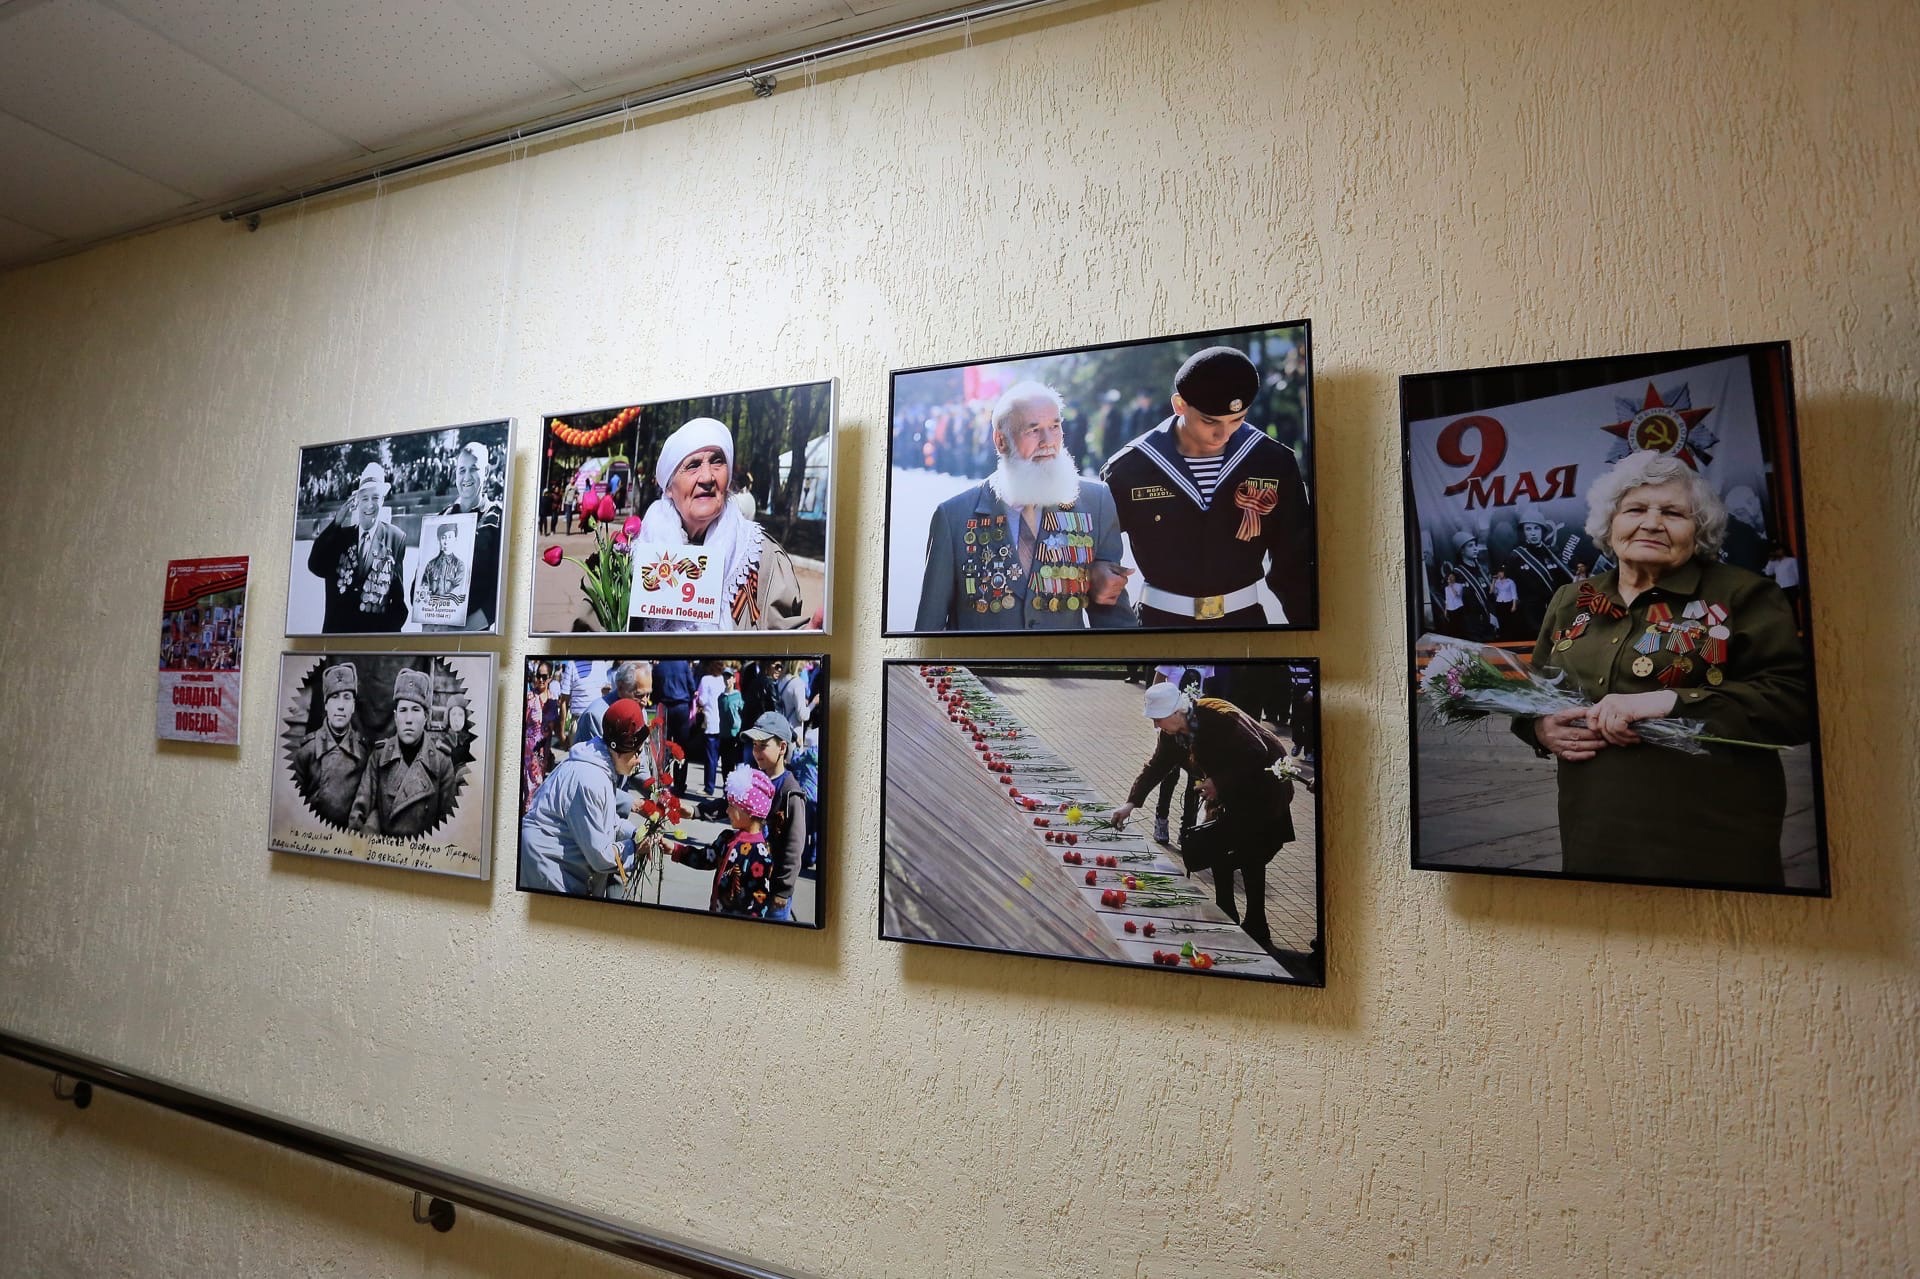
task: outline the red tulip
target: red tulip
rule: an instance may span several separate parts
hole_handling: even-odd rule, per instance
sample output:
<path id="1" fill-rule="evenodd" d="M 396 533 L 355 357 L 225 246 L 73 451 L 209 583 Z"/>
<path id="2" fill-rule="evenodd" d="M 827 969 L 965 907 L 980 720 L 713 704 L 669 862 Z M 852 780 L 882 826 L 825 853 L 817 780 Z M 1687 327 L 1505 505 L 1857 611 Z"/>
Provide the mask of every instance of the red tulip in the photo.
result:
<path id="1" fill-rule="evenodd" d="M 542 558 L 548 566 L 557 567 L 561 564 L 564 558 L 564 554 L 561 548 L 557 546 L 551 546 L 542 553 Z"/>
<path id="2" fill-rule="evenodd" d="M 629 540 L 637 538 L 642 526 L 641 520 L 635 516 L 629 516 L 622 525 L 622 530 Z"/>
<path id="3" fill-rule="evenodd" d="M 1129 934 L 1137 933 L 1138 928 L 1135 922 L 1131 920 L 1126 920 L 1123 926 L 1125 932 Z"/>
<path id="4" fill-rule="evenodd" d="M 1093 885 L 1097 883 L 1097 872 L 1093 870 L 1086 871 L 1085 882 L 1089 885 Z"/>
<path id="5" fill-rule="evenodd" d="M 682 746 L 677 742 L 668 742 L 668 750 L 671 758 L 677 762 L 685 760 L 685 752 Z"/>
<path id="6" fill-rule="evenodd" d="M 611 540 L 614 547 L 623 550 L 627 548 L 629 544 L 629 537 L 623 532 L 616 532 Z"/>
<path id="7" fill-rule="evenodd" d="M 611 496 L 602 496 L 594 513 L 596 519 L 603 523 L 611 521 L 617 516 L 618 512 L 617 506 Z"/>

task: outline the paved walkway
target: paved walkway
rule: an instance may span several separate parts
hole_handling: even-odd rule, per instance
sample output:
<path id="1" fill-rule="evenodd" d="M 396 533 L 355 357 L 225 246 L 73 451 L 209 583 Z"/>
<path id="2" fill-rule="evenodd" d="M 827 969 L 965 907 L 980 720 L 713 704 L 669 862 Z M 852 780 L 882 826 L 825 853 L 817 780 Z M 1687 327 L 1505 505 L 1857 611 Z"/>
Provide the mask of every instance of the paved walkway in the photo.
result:
<path id="1" fill-rule="evenodd" d="M 1540 759 L 1509 732 L 1503 719 L 1495 725 L 1440 726 L 1423 720 L 1416 728 L 1417 746 L 1420 861 L 1433 864 L 1559 872 L 1561 867 L 1555 763 Z M 1784 873 L 1789 887 L 1811 888 L 1819 884 L 1810 751 L 1800 747 L 1783 755 L 1787 784 L 1787 809 L 1782 841 Z"/>
<path id="2" fill-rule="evenodd" d="M 1142 713 L 1143 686 L 1112 678 L 1071 678 L 992 675 L 985 684 L 1086 778 L 1095 792 L 1112 805 L 1123 803 L 1132 783 L 1152 753 L 1159 735 Z M 1296 784 L 1292 812 L 1296 836 L 1268 865 L 1266 896 L 1268 923 L 1274 943 L 1283 950 L 1309 951 L 1318 932 L 1315 799 L 1305 786 Z M 1151 836 L 1155 795 L 1151 794 L 1129 822 L 1129 828 Z M 1177 839 L 1182 814 L 1184 782 L 1176 782 L 1170 816 L 1170 834 Z M 1212 897 L 1213 873 L 1202 871 L 1192 877 Z M 1169 865 L 1182 875 L 1185 869 L 1176 854 L 1167 849 Z"/>

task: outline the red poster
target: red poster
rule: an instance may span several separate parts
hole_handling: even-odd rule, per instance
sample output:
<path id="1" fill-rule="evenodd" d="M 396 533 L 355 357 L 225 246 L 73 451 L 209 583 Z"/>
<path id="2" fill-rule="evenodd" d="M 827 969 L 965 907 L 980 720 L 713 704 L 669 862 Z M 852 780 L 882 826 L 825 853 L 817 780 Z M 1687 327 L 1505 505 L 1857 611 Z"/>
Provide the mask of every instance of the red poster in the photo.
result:
<path id="1" fill-rule="evenodd" d="M 156 735 L 162 739 L 233 745 L 238 743 L 241 688 L 241 661 L 246 612 L 247 556 L 169 561 L 160 631 Z"/>

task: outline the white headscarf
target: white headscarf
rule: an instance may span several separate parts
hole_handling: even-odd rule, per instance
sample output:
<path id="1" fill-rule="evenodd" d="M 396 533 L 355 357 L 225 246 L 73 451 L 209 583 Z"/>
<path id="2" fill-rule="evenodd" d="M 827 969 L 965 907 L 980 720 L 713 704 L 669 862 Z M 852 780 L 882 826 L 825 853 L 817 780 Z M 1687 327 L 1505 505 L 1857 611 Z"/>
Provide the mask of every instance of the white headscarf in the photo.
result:
<path id="1" fill-rule="evenodd" d="M 720 448 L 732 474 L 733 440 L 726 425 L 712 418 L 695 418 L 676 430 L 662 445 L 654 476 L 664 494 L 645 511 L 638 541 L 677 546 L 690 544 L 681 516 L 665 493 L 676 469 L 691 454 L 699 449 Z M 706 529 L 701 545 L 723 568 L 721 603 L 725 616 L 719 629 L 731 629 L 731 604 L 760 559 L 765 534 L 759 524 L 742 516 L 731 500 L 723 502 L 721 515 Z M 648 629 L 675 630 L 709 629 L 698 623 L 675 619 L 653 620 Z"/>

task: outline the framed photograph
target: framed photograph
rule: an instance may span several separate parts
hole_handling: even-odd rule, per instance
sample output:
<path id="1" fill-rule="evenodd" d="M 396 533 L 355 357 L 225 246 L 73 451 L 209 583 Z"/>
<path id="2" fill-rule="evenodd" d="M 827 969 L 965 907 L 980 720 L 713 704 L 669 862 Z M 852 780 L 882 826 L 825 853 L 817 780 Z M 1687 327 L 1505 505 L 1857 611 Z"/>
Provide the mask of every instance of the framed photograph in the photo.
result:
<path id="1" fill-rule="evenodd" d="M 1409 376 L 1402 379 L 1415 868 L 1823 895 L 1829 894 L 1811 628 L 1789 347 L 1781 342 Z"/>
<path id="2" fill-rule="evenodd" d="M 1316 986 L 1325 985 L 1318 751 L 1318 665 L 1312 659 L 1175 659 L 1122 662 L 1046 661 L 886 662 L 883 703 L 881 939 Z"/>
<path id="3" fill-rule="evenodd" d="M 1103 629 L 1240 631 L 1317 628 L 1317 549 L 1314 513 L 1310 325 L 1299 321 L 897 371 L 892 373 L 883 626 L 886 635 Z"/>
<path id="4" fill-rule="evenodd" d="M 160 633 L 156 736 L 162 739 L 229 745 L 238 744 L 242 683 L 241 672 L 249 562 L 246 556 L 173 560 L 167 564 Z"/>
<path id="5" fill-rule="evenodd" d="M 530 634 L 538 636 L 600 631 L 827 631 L 831 596 L 831 486 L 834 457 L 834 382 L 822 381 L 543 416 L 537 534 L 531 577 Z"/>
<path id="6" fill-rule="evenodd" d="M 526 657 L 523 669 L 518 888 L 528 891 L 813 928 L 823 927 L 827 849 L 822 820 L 826 809 L 825 730 L 830 693 L 826 656 L 648 657 L 558 654 Z"/>
<path id="7" fill-rule="evenodd" d="M 283 653 L 280 670 L 276 759 L 271 790 L 270 847 L 278 851 L 347 859 L 484 880 L 490 874 L 492 725 L 495 658 L 491 653 L 348 653 Z"/>
<path id="8" fill-rule="evenodd" d="M 500 630 L 502 514 L 511 479 L 512 423 L 504 419 L 301 447 L 298 466 L 295 522 L 288 591 L 286 635 L 297 636 L 455 632 L 497 634 Z"/>

